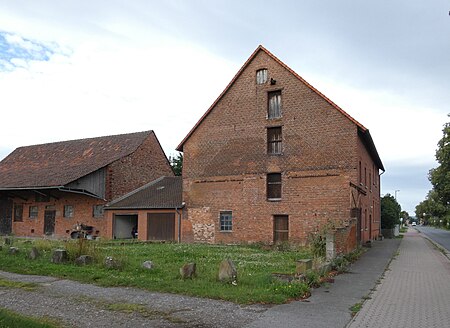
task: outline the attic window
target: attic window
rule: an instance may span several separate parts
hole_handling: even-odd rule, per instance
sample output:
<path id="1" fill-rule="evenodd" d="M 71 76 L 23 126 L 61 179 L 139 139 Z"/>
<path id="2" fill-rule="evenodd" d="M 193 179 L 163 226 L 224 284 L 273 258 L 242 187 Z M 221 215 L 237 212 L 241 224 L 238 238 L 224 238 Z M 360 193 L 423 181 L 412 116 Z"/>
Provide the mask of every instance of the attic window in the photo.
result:
<path id="1" fill-rule="evenodd" d="M 267 69 L 259 69 L 261 70 L 257 70 L 256 75 L 256 83 L 259 84 L 265 84 L 267 81 L 268 77 L 268 73 Z"/>

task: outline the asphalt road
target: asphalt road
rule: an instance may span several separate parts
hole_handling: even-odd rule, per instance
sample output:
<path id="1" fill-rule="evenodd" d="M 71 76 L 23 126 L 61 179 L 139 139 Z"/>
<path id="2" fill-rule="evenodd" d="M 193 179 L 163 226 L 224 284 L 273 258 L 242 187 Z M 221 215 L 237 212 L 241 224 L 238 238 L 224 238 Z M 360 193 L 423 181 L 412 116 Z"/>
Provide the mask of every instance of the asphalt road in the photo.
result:
<path id="1" fill-rule="evenodd" d="M 445 230 L 427 226 L 416 226 L 415 228 L 419 231 L 424 234 L 428 237 L 435 242 L 439 244 L 450 252 L 450 231 Z"/>

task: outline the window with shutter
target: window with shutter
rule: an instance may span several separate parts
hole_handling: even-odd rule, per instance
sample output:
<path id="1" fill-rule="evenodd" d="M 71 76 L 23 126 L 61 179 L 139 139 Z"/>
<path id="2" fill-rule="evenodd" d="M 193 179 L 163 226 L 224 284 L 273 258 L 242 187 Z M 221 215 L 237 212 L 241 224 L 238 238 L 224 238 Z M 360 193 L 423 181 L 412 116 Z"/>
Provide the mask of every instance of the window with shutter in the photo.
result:
<path id="1" fill-rule="evenodd" d="M 281 91 L 274 91 L 268 93 L 268 118 L 270 119 L 279 118 L 282 116 L 281 109 L 282 111 L 281 104 Z"/>

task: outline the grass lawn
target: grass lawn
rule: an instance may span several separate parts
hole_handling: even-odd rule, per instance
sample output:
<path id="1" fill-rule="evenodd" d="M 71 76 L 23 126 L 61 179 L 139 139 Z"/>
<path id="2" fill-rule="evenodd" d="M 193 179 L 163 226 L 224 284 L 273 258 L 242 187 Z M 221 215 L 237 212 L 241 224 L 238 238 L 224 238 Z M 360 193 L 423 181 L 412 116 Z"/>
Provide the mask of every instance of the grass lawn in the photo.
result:
<path id="1" fill-rule="evenodd" d="M 280 251 L 254 246 L 237 246 L 161 243 L 144 243 L 136 242 L 130 243 L 89 241 L 85 240 L 75 241 L 62 241 L 13 239 L 13 246 L 19 248 L 19 253 L 14 255 L 9 254 L 9 246 L 5 244 L 0 252 L 1 270 L 25 274 L 47 275 L 105 286 L 129 286 L 148 290 L 227 300 L 238 303 L 281 303 L 304 296 L 309 290 L 308 284 L 298 282 L 290 283 L 272 279 L 272 273 L 295 274 L 296 260 L 312 257 L 307 250 L 299 248 Z M 218 268 L 221 261 L 228 258 L 234 261 L 238 272 L 237 286 L 227 283 L 222 283 L 217 280 Z M 55 264 L 50 262 L 52 251 L 57 248 L 66 248 L 72 261 L 65 264 Z M 197 278 L 185 280 L 181 279 L 179 270 L 182 265 L 189 262 L 195 262 L 197 266 Z M 76 266 L 72 260 L 80 254 L 88 254 L 94 257 L 94 263 L 86 266 Z M 106 256 L 111 256 L 121 264 L 119 269 L 107 269 L 103 263 Z M 34 260 L 27 259 L 27 255 L 33 246 L 39 250 L 41 256 Z M 142 269 L 142 263 L 150 259 L 156 267 L 152 270 Z"/>
<path id="2" fill-rule="evenodd" d="M 15 312 L 0 308 L 0 327 L 5 328 L 55 328 L 60 327 L 58 324 L 46 319 L 40 319 L 28 317 L 19 314 Z"/>

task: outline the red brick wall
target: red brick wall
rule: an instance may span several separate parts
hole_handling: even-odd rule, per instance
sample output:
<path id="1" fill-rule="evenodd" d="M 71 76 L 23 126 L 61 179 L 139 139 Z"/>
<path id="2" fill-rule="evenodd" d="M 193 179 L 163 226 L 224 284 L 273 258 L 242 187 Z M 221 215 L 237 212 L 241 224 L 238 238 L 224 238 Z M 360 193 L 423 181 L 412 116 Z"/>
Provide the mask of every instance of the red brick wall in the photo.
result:
<path id="1" fill-rule="evenodd" d="M 358 140 L 358 168 L 361 161 L 361 174 L 358 174 L 356 181 L 361 188 L 365 190 L 366 194 L 361 194 L 360 205 L 362 210 L 361 225 L 361 235 L 363 243 L 367 241 L 375 239 L 379 234 L 381 217 L 380 200 L 380 192 L 379 169 L 374 163 L 371 157 L 367 151 L 360 137 Z"/>
<path id="2" fill-rule="evenodd" d="M 108 166 L 106 184 L 107 182 L 107 199 L 112 200 L 129 192 L 162 176 L 172 176 L 174 175 L 169 163 L 154 133 L 151 133 L 147 139 L 143 143 L 135 152 L 128 156 L 118 160 Z"/>
<path id="3" fill-rule="evenodd" d="M 329 221 L 338 225 L 349 219 L 350 203 L 350 182 L 357 177 L 358 140 L 356 125 L 264 52 L 259 52 L 215 107 L 184 144 L 183 183 L 183 196 L 186 203 L 188 219 L 191 225 L 186 231 L 191 230 L 191 234 L 184 237 L 205 242 L 223 242 L 258 241 L 271 242 L 273 237 L 273 215 L 289 215 L 289 238 L 293 241 L 304 243 L 308 234 Z M 266 200 L 266 173 L 281 172 L 283 189 L 282 201 L 272 202 Z M 267 155 L 267 129 L 271 126 L 283 126 L 283 155 Z M 267 120 L 267 91 L 282 90 L 282 119 Z M 233 214 L 233 232 L 219 232 L 219 214 L 220 210 L 231 210 Z M 255 79 L 256 71 L 261 68 L 268 68 L 269 76 L 277 80 L 276 85 L 256 85 Z"/>
<path id="4" fill-rule="evenodd" d="M 23 222 L 13 222 L 13 233 L 17 236 L 29 236 L 40 237 L 44 236 L 44 214 L 47 207 L 56 211 L 55 230 L 54 237 L 62 238 L 66 237 L 69 238 L 73 227 L 77 222 L 92 226 L 99 231 L 98 236 L 104 237 L 106 230 L 106 221 L 105 216 L 98 218 L 93 218 L 93 205 L 104 205 L 106 202 L 94 198 L 78 194 L 65 193 L 52 191 L 51 194 L 57 197 L 58 199 L 51 198 L 49 202 L 35 202 L 34 195 L 30 193 L 23 193 L 22 198 L 14 198 L 14 204 L 23 204 Z M 64 205 L 72 205 L 74 209 L 74 215 L 71 219 L 63 217 L 64 209 Z M 29 219 L 29 206 L 38 206 L 38 217 L 33 219 Z"/>

